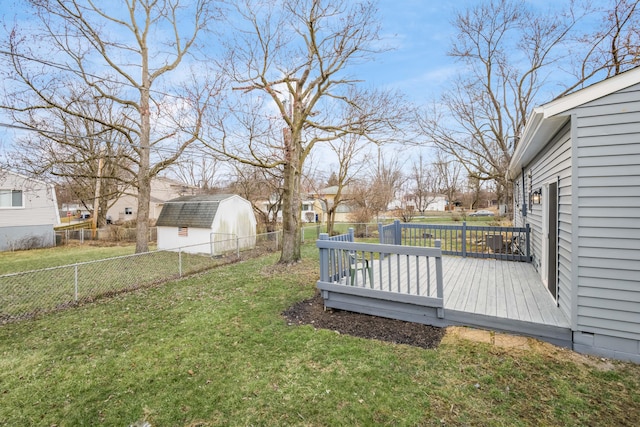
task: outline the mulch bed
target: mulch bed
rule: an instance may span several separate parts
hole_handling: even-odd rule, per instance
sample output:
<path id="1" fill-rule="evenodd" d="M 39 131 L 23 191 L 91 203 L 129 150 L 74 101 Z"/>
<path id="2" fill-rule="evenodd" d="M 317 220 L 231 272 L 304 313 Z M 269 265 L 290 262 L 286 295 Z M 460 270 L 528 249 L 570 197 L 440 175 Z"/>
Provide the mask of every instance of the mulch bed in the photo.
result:
<path id="1" fill-rule="evenodd" d="M 323 300 L 320 294 L 316 293 L 314 297 L 297 303 L 282 313 L 291 325 L 303 325 L 308 324 L 320 329 L 326 329 L 353 336 L 370 339 L 374 339 L 399 344 L 404 344 L 424 348 L 434 348 L 438 346 L 445 333 L 445 329 L 421 324 L 413 323 L 339 310 L 329 309 L 325 310 Z"/>

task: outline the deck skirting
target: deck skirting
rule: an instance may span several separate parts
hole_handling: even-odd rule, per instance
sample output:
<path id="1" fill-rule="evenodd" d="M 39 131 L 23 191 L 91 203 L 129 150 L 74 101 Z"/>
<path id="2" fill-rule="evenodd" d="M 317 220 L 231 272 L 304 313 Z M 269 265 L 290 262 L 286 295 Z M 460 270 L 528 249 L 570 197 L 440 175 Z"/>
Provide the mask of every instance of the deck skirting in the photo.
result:
<path id="1" fill-rule="evenodd" d="M 421 296 L 403 294 L 392 292 L 328 283 L 318 281 L 317 286 L 320 291 L 324 301 L 325 308 L 337 309 L 405 321 L 442 327 L 447 326 L 444 320 L 444 311 L 441 299 Z"/>

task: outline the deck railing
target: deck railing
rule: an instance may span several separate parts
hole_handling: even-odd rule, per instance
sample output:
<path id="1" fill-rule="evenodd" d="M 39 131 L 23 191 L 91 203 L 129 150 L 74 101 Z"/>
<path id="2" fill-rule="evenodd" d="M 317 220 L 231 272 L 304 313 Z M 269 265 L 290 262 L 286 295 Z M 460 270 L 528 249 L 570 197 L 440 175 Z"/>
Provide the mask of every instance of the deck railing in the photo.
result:
<path id="1" fill-rule="evenodd" d="M 438 241 L 434 241 L 435 247 L 416 247 L 382 244 L 353 242 L 353 229 L 348 234 L 330 237 L 324 232 L 316 243 L 320 253 L 320 283 L 333 284 L 426 297 L 442 301 L 443 291 L 442 252 Z"/>
<path id="2" fill-rule="evenodd" d="M 387 225 L 379 224 L 380 244 L 415 246 L 433 246 L 436 240 L 440 240 L 442 244 L 442 254 L 469 257 L 490 258 L 504 260 L 531 262 L 530 243 L 530 226 L 523 227 L 469 226 L 464 222 L 460 225 L 448 225 L 395 222 Z"/>

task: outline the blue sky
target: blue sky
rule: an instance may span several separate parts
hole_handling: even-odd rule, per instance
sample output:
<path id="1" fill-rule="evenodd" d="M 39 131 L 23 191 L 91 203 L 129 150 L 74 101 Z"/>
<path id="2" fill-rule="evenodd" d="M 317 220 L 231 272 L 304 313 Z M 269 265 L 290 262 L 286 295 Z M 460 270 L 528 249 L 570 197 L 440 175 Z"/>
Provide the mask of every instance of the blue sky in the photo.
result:
<path id="1" fill-rule="evenodd" d="M 401 90 L 413 101 L 422 102 L 429 101 L 450 76 L 456 65 L 452 59 L 446 55 L 453 32 L 450 22 L 455 17 L 455 10 L 471 2 L 466 1 L 401 0 L 380 0 L 379 9 L 384 40 L 393 50 L 380 55 L 373 61 L 358 67 L 358 71 L 368 84 Z"/>
<path id="2" fill-rule="evenodd" d="M 446 55 L 454 33 L 451 23 L 455 16 L 455 12 L 480 3 L 480 0 L 379 0 L 378 5 L 384 43 L 393 50 L 377 55 L 374 60 L 359 65 L 351 70 L 352 74 L 372 86 L 398 90 L 405 94 L 408 99 L 418 104 L 426 104 L 438 99 L 440 93 L 447 88 L 447 81 L 453 76 L 460 65 Z M 19 2 L 15 0 L 0 0 L 0 15 L 11 20 L 20 12 L 14 5 Z M 566 5 L 569 1 L 535 0 L 526 0 L 530 6 L 543 8 Z M 0 128 L 0 135 L 5 132 Z"/>

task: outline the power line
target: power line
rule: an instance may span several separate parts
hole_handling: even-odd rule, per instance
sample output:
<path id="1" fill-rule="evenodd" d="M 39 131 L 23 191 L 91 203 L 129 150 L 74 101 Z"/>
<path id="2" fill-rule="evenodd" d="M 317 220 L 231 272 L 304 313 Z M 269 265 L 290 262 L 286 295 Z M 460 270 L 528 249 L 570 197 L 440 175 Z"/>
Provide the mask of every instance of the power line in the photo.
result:
<path id="1" fill-rule="evenodd" d="M 113 140 L 95 136 L 64 133 L 53 131 L 30 128 L 25 126 L 21 126 L 13 124 L 3 123 L 0 122 L 0 128 L 4 128 L 17 130 L 41 134 L 59 138 L 69 138 L 106 143 L 141 149 L 142 147 L 138 144 L 131 143 Z M 166 147 L 150 146 L 149 150 L 154 152 L 159 155 L 166 154 L 175 154 L 177 150 Z M 185 149 L 182 154 L 197 156 L 202 155 L 202 150 L 198 151 Z"/>
<path id="2" fill-rule="evenodd" d="M 122 81 L 110 78 L 106 76 L 95 74 L 85 71 L 80 72 L 66 65 L 39 58 L 32 57 L 22 54 L 15 53 L 3 50 L 0 50 L 0 55 L 4 55 L 10 57 L 15 57 L 34 62 L 84 77 L 89 77 L 106 82 L 125 86 L 138 91 L 139 88 L 131 84 L 127 81 Z M 184 96 L 173 94 L 150 88 L 148 93 L 153 93 L 165 97 L 172 98 L 176 100 L 185 100 Z M 216 107 L 229 112 L 237 112 L 237 111 L 219 104 Z M 265 119 L 273 119 L 275 116 L 264 114 L 256 114 L 254 110 L 253 114 L 258 115 Z M 199 106 L 203 106 L 204 102 L 196 102 Z"/>

